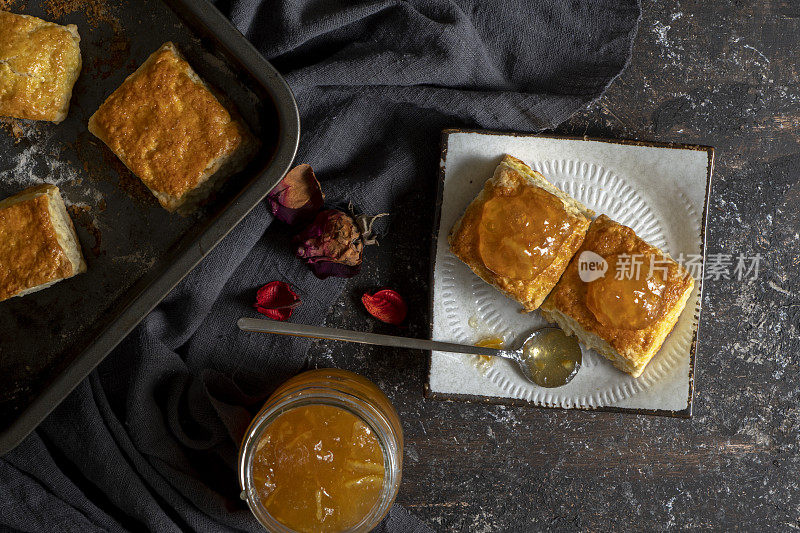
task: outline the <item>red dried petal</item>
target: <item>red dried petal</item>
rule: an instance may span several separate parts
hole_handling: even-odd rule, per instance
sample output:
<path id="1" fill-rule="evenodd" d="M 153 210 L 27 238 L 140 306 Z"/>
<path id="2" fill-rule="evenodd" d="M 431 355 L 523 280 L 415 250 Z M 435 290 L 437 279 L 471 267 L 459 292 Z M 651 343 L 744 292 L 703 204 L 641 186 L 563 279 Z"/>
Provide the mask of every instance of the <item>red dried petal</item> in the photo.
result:
<path id="1" fill-rule="evenodd" d="M 402 323 L 407 314 L 407 306 L 404 300 L 396 291 L 389 289 L 384 289 L 372 295 L 365 293 L 362 297 L 362 302 L 369 313 L 376 318 L 384 322 L 396 325 Z"/>
<path id="2" fill-rule="evenodd" d="M 267 198 L 271 211 L 277 218 L 290 225 L 311 220 L 322 207 L 324 202 L 324 194 L 311 166 L 307 164 L 302 164 L 290 170 L 269 194 Z"/>
<path id="3" fill-rule="evenodd" d="M 263 286 L 258 290 L 256 300 L 254 306 L 258 312 L 274 320 L 285 321 L 290 317 L 294 309 L 300 305 L 301 301 L 294 291 L 290 287 L 287 283 L 280 281 L 273 281 Z"/>
<path id="4" fill-rule="evenodd" d="M 295 239 L 297 246 L 296 255 L 307 262 L 317 276 L 323 279 L 331 275 L 343 277 L 349 277 L 358 272 L 362 261 L 363 245 L 361 234 L 352 217 L 344 212 L 334 209 L 329 209 L 319 213 L 311 224 L 304 229 Z"/>

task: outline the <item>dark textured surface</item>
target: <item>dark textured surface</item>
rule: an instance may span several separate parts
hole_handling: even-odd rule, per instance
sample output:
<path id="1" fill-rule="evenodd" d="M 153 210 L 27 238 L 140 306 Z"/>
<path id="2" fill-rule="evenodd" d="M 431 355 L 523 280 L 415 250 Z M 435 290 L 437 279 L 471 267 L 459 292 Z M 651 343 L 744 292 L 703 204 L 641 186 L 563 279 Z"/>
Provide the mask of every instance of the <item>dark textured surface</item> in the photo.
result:
<path id="1" fill-rule="evenodd" d="M 707 280 L 703 302 L 696 379 L 695 413 L 693 420 L 440 402 L 421 397 L 426 371 L 424 353 L 317 343 L 310 352 L 313 364 L 353 369 L 375 380 L 398 407 L 406 434 L 406 460 L 399 502 L 438 529 L 462 531 L 529 530 L 662 530 L 675 527 L 784 531 L 800 529 L 800 379 L 800 194 L 796 185 L 800 177 L 800 83 L 795 50 L 800 34 L 800 9 L 788 2 L 736 3 L 674 2 L 646 3 L 630 67 L 599 102 L 556 131 L 563 134 L 708 144 L 717 148 L 708 226 L 708 253 L 762 254 L 761 273 L 756 281 Z M 396 328 L 376 324 L 362 312 L 358 299 L 363 291 L 389 285 L 407 296 L 411 313 L 405 334 L 427 336 L 428 253 L 436 171 L 433 167 L 428 177 L 392 211 L 397 215 L 380 247 L 369 249 L 365 271 L 353 280 L 327 319 L 330 325 L 394 333 Z"/>

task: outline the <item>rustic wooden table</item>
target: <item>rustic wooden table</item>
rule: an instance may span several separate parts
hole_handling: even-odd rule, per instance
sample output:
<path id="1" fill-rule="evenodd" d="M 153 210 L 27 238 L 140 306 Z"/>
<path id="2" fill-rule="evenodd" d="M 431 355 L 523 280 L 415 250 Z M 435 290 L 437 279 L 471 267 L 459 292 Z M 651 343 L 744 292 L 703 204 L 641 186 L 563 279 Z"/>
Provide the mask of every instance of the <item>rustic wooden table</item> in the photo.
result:
<path id="1" fill-rule="evenodd" d="M 417 352 L 316 343 L 310 352 L 312 364 L 347 368 L 363 373 L 380 384 L 398 408 L 403 419 L 406 438 L 404 480 L 398 501 L 439 530 L 483 531 L 510 530 L 660 530 L 675 527 L 786 531 L 800 528 L 800 280 L 800 82 L 796 43 L 800 42 L 800 8 L 787 1 L 709 3 L 672 0 L 668 2 L 646 2 L 630 66 L 601 100 L 557 130 L 563 134 L 708 144 L 717 148 L 708 223 L 707 253 L 763 255 L 757 280 L 706 280 L 700 330 L 693 420 L 432 401 L 422 398 L 427 356 Z M 369 250 L 364 274 L 353 279 L 328 318 L 329 325 L 396 333 L 394 328 L 377 326 L 360 310 L 359 295 L 378 286 L 392 286 L 408 296 L 411 312 L 407 334 L 417 336 L 429 335 L 427 306 L 430 229 L 432 225 L 435 171 L 432 167 L 430 179 L 396 209 L 411 215 L 392 225 L 380 248 Z"/>

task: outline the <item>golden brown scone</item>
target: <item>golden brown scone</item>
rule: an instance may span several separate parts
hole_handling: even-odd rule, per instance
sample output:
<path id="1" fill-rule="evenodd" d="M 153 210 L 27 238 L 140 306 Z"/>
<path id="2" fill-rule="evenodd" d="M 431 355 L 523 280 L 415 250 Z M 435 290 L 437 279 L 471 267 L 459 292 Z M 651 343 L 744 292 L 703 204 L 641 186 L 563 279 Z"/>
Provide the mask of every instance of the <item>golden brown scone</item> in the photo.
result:
<path id="1" fill-rule="evenodd" d="M 104 142 L 151 191 L 167 211 L 190 211 L 206 198 L 221 180 L 241 170 L 254 153 L 257 143 L 243 123 L 234 119 L 180 54 L 172 42 L 167 42 L 151 55 L 100 107 L 89 120 L 89 130 Z"/>
<path id="2" fill-rule="evenodd" d="M 482 190 L 467 208 L 464 214 L 454 225 L 449 234 L 450 250 L 484 280 L 521 304 L 526 312 L 537 309 L 556 283 L 583 240 L 593 212 L 552 185 L 540 174 L 518 159 L 506 154 Z"/>
<path id="3" fill-rule="evenodd" d="M 567 334 L 576 335 L 581 343 L 605 356 L 619 369 L 636 377 L 640 376 L 676 323 L 694 286 L 694 280 L 686 269 L 660 250 L 639 238 L 631 228 L 622 225 L 601 214 L 591 225 L 580 249 L 540 309 L 546 319 L 559 325 Z M 584 282 L 579 271 L 586 258 L 597 259 L 589 253 L 581 259 L 584 252 L 592 252 L 603 258 L 609 265 L 605 275 L 595 280 Z M 588 279 L 584 266 L 584 279 Z"/>
<path id="4" fill-rule="evenodd" d="M 62 26 L 30 16 L 14 14 L 6 11 L 0 11 L 0 115 L 24 119 L 50 121 L 58 123 L 66 119 L 73 88 L 81 69 L 80 37 L 75 25 Z"/>
<path id="5" fill-rule="evenodd" d="M 72 222 L 67 212 L 58 188 L 52 185 L 42 185 L 27 189 L 0 202 L 0 301 L 16 296 L 21 296 L 47 287 L 61 280 L 86 271 L 86 267 Z"/>

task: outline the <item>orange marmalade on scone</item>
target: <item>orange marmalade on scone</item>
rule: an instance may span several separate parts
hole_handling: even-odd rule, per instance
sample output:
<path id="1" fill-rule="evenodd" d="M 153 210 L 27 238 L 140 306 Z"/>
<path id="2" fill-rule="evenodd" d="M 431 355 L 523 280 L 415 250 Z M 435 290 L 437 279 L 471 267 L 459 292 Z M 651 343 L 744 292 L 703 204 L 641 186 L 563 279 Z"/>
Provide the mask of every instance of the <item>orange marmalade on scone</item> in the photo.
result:
<path id="1" fill-rule="evenodd" d="M 571 225 L 562 203 L 559 199 L 543 189 L 532 187 L 522 187 L 515 190 L 497 188 L 494 195 L 485 202 L 477 229 L 479 254 L 485 266 L 496 274 L 514 279 L 529 280 L 534 278 L 551 263 L 565 240 L 571 234 Z"/>
<path id="2" fill-rule="evenodd" d="M 522 305 L 524 311 L 529 312 L 537 309 L 556 284 L 582 242 L 590 223 L 593 212 L 549 183 L 546 178 L 513 156 L 505 155 L 480 192 L 467 207 L 462 217 L 454 223 L 448 235 L 449 250 L 482 279 Z"/>
<path id="3" fill-rule="evenodd" d="M 606 275 L 587 284 L 586 305 L 600 323 L 606 326 L 622 329 L 641 329 L 647 327 L 663 314 L 663 295 L 665 288 L 664 274 L 658 268 L 651 268 L 650 256 L 644 256 L 647 260 L 641 262 L 631 275 L 620 275 L 620 253 L 607 257 L 608 271 Z"/>
<path id="4" fill-rule="evenodd" d="M 282 385 L 270 398 L 251 424 L 240 453 L 240 480 L 245 498 L 258 519 L 270 531 L 330 532 L 343 531 L 367 531 L 373 528 L 388 511 L 399 487 L 402 453 L 402 433 L 396 413 L 387 399 L 374 384 L 355 374 L 340 370 L 314 370 L 299 375 Z"/>

